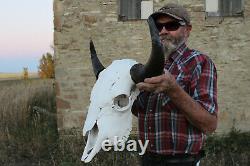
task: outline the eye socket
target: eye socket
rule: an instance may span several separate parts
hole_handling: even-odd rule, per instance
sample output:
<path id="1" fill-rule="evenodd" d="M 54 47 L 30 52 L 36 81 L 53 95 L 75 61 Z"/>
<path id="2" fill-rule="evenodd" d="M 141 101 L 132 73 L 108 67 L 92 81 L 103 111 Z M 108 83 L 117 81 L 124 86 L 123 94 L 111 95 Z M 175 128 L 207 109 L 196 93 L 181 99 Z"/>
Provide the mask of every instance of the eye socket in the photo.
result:
<path id="1" fill-rule="evenodd" d="M 123 94 L 119 95 L 118 96 L 114 98 L 114 105 L 116 105 L 120 107 L 121 108 L 127 106 L 129 103 L 129 97 L 127 95 Z"/>

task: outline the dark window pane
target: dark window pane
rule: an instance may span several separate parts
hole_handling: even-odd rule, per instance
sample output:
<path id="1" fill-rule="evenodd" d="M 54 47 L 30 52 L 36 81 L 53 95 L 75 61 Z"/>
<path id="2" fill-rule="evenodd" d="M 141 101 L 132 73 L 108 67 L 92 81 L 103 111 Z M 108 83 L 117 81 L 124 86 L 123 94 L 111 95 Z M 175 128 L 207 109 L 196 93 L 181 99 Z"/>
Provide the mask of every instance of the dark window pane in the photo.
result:
<path id="1" fill-rule="evenodd" d="M 120 5 L 119 16 L 119 20 L 125 21 L 124 20 L 136 19 L 140 19 L 141 16 L 140 12 L 141 14 L 141 1 L 143 0 L 120 0 Z"/>
<path id="2" fill-rule="evenodd" d="M 243 15 L 243 0 L 221 0 L 220 3 L 220 12 L 222 16 L 236 16 Z"/>
<path id="3" fill-rule="evenodd" d="M 232 4 L 233 8 L 232 12 L 234 16 L 235 15 L 242 15 L 243 13 L 243 1 L 241 0 L 233 0 Z"/>

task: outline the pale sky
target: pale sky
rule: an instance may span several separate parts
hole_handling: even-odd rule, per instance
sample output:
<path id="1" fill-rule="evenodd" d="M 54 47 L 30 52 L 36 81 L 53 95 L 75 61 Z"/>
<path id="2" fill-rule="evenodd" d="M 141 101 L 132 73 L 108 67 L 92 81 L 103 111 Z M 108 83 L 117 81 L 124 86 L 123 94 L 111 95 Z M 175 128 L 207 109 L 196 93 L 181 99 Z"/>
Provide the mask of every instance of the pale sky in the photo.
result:
<path id="1" fill-rule="evenodd" d="M 53 45 L 53 0 L 0 0 L 0 66 L 0 72 L 22 72 L 23 67 L 28 67 L 29 72 L 37 72 L 39 60 L 44 53 L 48 52 L 53 53 L 53 51 L 50 46 Z"/>

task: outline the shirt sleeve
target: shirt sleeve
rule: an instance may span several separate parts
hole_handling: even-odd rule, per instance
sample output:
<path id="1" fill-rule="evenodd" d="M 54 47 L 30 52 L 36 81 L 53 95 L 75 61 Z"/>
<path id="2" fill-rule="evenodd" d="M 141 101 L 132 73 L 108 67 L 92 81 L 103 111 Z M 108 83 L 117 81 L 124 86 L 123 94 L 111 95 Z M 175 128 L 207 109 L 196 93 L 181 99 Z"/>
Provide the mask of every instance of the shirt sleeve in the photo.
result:
<path id="1" fill-rule="evenodd" d="M 217 96 L 217 73 L 216 68 L 214 64 L 211 59 L 204 55 L 197 58 L 196 57 L 197 65 L 194 69 L 192 74 L 191 85 L 190 93 L 193 99 L 200 103 L 202 107 L 206 109 L 209 113 L 217 115 L 218 111 Z"/>

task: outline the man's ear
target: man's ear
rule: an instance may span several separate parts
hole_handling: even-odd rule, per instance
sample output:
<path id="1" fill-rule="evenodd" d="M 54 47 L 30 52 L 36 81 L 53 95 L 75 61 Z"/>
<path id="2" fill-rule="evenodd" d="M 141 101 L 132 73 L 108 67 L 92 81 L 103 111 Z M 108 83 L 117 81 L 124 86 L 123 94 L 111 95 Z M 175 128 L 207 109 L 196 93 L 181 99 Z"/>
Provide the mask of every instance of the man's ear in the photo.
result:
<path id="1" fill-rule="evenodd" d="M 188 25 L 187 28 L 189 32 L 192 30 L 192 25 Z"/>
<path id="2" fill-rule="evenodd" d="M 187 25 L 186 28 L 187 36 L 188 38 L 192 29 L 192 25 Z"/>

